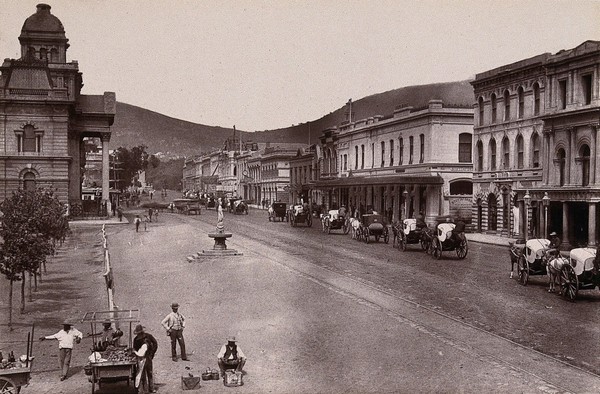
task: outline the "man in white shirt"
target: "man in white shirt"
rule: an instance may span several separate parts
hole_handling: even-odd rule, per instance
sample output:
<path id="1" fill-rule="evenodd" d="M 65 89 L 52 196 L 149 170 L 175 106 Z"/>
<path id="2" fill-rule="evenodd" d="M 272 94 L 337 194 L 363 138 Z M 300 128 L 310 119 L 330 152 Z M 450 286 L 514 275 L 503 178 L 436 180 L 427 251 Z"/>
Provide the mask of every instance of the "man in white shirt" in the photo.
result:
<path id="1" fill-rule="evenodd" d="M 172 310 L 161 322 L 161 324 L 167 332 L 167 334 L 171 339 L 172 360 L 177 362 L 177 356 L 176 345 L 178 341 L 181 351 L 181 359 L 184 361 L 188 361 L 185 348 L 185 342 L 183 336 L 183 331 L 185 327 L 185 317 L 178 312 L 179 304 L 174 302 L 171 306 Z"/>
<path id="2" fill-rule="evenodd" d="M 225 376 L 225 370 L 233 369 L 241 373 L 246 361 L 246 358 L 241 348 L 236 344 L 236 340 L 235 336 L 231 336 L 227 338 L 227 343 L 222 346 L 217 356 L 218 360 L 218 364 L 222 375 Z"/>
<path id="3" fill-rule="evenodd" d="M 67 378 L 68 371 L 70 364 L 72 351 L 74 344 L 74 342 L 79 344 L 83 337 L 82 333 L 72 326 L 70 322 L 65 321 L 63 324 L 63 329 L 55 334 L 48 336 L 43 336 L 38 339 L 41 341 L 48 339 L 54 339 L 58 340 L 59 348 L 59 360 L 61 372 L 60 380 L 63 381 Z"/>

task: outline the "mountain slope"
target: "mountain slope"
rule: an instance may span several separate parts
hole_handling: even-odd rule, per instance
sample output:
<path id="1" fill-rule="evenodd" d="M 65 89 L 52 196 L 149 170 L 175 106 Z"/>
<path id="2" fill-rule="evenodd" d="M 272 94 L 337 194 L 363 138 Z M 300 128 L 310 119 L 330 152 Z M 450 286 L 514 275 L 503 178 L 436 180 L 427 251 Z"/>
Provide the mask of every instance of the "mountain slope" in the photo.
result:
<path id="1" fill-rule="evenodd" d="M 112 127 L 111 149 L 121 146 L 129 148 L 139 145 L 147 145 L 149 153 L 160 153 L 168 158 L 172 158 L 195 155 L 222 146 L 225 139 L 233 135 L 233 129 L 199 124 L 176 119 L 142 108 L 118 102 L 114 125 Z M 442 99 L 445 105 L 464 106 L 472 106 L 474 99 L 472 87 L 468 81 L 454 82 L 404 87 L 373 95 L 352 102 L 353 119 L 358 120 L 377 115 L 390 116 L 396 107 L 408 105 L 417 108 L 426 106 L 430 99 Z M 346 107 L 345 105 L 319 119 L 290 127 L 251 133 L 240 131 L 243 140 L 251 140 L 255 142 L 271 142 L 316 143 L 322 131 L 329 127 L 335 126 L 346 120 Z"/>

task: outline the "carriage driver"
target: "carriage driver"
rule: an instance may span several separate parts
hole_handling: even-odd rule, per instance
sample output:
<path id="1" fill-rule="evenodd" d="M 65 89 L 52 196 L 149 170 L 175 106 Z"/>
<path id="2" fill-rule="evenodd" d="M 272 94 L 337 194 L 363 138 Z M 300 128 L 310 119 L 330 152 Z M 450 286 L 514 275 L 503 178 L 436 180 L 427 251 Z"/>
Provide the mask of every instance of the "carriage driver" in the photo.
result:
<path id="1" fill-rule="evenodd" d="M 452 232 L 452 237 L 456 243 L 458 243 L 462 242 L 464 235 L 466 224 L 460 219 L 456 222 L 454 230 Z"/>
<path id="2" fill-rule="evenodd" d="M 561 238 L 556 234 L 558 233 L 554 232 L 554 231 L 550 233 L 550 240 L 549 249 L 545 252 L 549 255 L 552 256 L 557 257 L 560 252 Z"/>

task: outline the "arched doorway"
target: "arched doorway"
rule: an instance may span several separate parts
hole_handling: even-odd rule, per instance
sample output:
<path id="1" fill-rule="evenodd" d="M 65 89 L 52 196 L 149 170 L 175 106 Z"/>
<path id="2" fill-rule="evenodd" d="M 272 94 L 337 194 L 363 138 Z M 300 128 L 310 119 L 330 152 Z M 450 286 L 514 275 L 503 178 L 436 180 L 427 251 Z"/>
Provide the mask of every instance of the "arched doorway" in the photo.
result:
<path id="1" fill-rule="evenodd" d="M 488 230 L 493 231 L 497 231 L 497 199 L 495 195 L 491 193 L 488 197 Z"/>
<path id="2" fill-rule="evenodd" d="M 478 198 L 477 201 L 476 206 L 477 204 L 477 230 L 478 232 L 482 232 L 483 212 L 482 202 L 481 198 Z"/>

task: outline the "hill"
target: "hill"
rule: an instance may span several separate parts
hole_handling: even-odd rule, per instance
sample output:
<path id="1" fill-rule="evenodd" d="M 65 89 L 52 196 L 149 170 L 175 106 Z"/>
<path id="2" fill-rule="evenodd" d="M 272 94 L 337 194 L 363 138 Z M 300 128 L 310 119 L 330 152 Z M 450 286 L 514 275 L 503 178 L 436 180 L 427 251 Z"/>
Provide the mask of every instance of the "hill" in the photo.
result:
<path id="1" fill-rule="evenodd" d="M 225 139 L 233 134 L 233 129 L 193 123 L 173 118 L 129 104 L 118 102 L 115 121 L 112 127 L 111 150 L 121 146 L 129 148 L 143 144 L 148 147 L 148 152 L 169 159 L 194 155 L 222 146 Z M 445 105 L 470 106 L 474 103 L 473 89 L 468 81 L 454 82 L 404 87 L 362 98 L 352 102 L 353 119 L 358 120 L 377 115 L 390 116 L 398 106 L 409 105 L 416 108 L 425 107 L 430 99 L 442 99 Z M 323 130 L 345 121 L 347 108 L 343 106 L 316 120 L 310 121 L 291 127 L 255 132 L 237 131 L 242 133 L 242 139 L 257 142 L 268 142 L 315 143 Z"/>

